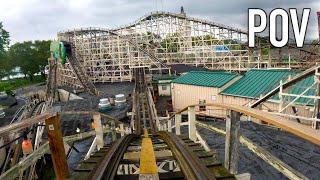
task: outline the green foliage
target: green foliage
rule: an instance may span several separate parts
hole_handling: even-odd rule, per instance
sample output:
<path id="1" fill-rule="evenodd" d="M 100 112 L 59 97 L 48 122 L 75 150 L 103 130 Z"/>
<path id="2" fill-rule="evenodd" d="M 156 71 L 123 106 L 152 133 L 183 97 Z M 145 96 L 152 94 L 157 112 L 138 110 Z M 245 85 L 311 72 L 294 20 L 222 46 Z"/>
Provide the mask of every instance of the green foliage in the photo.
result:
<path id="1" fill-rule="evenodd" d="M 179 33 L 175 33 L 165 38 L 161 43 L 161 47 L 167 49 L 167 52 L 178 52 L 179 48 L 180 50 L 181 42 L 179 42 L 179 35 L 180 37 Z"/>
<path id="2" fill-rule="evenodd" d="M 33 78 L 34 74 L 40 72 L 44 77 L 44 71 L 47 64 L 47 59 L 50 55 L 50 42 L 52 41 L 37 41 L 33 42 L 31 41 L 21 42 L 16 43 L 10 47 L 9 52 L 9 57 L 12 63 L 21 68 L 21 72 L 26 75 L 28 75 L 32 82 Z"/>
<path id="3" fill-rule="evenodd" d="M 50 56 L 50 45 L 51 41 L 49 40 L 45 41 L 47 40 L 40 41 L 38 40 L 34 42 L 36 50 L 35 60 L 38 65 L 39 65 L 39 69 L 42 75 L 44 76 L 45 72 L 45 67 L 48 63 L 48 60 L 47 60 Z"/>
<path id="4" fill-rule="evenodd" d="M 10 72 L 12 68 L 11 64 L 7 56 L 6 51 L 8 47 L 9 43 L 9 34 L 3 27 L 3 25 L 1 21 L 0 23 L 0 78 L 4 78 L 3 77 L 8 75 Z"/>
<path id="5" fill-rule="evenodd" d="M 196 36 L 192 37 L 192 46 L 203 45 L 211 45 L 215 44 L 213 42 L 215 39 L 215 37 L 211 35 L 205 35 L 203 36 Z M 204 44 L 201 43 L 203 42 Z"/>
<path id="6" fill-rule="evenodd" d="M 269 55 L 269 53 L 270 49 L 268 48 L 263 48 L 261 49 L 262 55 Z"/>
<path id="7" fill-rule="evenodd" d="M 12 89 L 6 89 L 5 92 L 7 95 L 12 95 L 13 93 Z"/>
<path id="8" fill-rule="evenodd" d="M 0 24 L 0 58 L 2 58 L 5 54 L 5 52 L 9 45 L 9 32 L 6 31 L 3 27 L 3 25 L 1 21 Z"/>
<path id="9" fill-rule="evenodd" d="M 22 78 L 18 79 L 14 79 L 5 81 L 0 81 L 0 92 L 4 91 L 7 92 L 12 92 L 12 90 L 14 90 L 18 88 L 28 86 L 32 84 L 43 82 L 46 81 L 44 80 L 46 79 L 41 76 L 35 76 L 33 81 L 31 83 L 28 79 Z"/>

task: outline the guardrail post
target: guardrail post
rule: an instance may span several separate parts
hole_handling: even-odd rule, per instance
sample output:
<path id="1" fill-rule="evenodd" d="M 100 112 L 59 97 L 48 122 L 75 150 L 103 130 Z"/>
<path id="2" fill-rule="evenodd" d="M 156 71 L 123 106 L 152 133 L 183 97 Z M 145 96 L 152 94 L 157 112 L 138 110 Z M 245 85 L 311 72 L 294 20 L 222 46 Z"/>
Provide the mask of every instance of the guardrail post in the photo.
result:
<path id="1" fill-rule="evenodd" d="M 112 142 L 116 141 L 117 136 L 116 133 L 115 123 L 112 119 L 111 124 L 111 132 Z"/>
<path id="2" fill-rule="evenodd" d="M 189 131 L 189 137 L 191 140 L 196 141 L 197 137 L 196 139 L 196 121 L 195 108 L 194 106 L 190 106 L 189 108 L 188 106 L 188 115 Z"/>
<path id="3" fill-rule="evenodd" d="M 230 112 L 226 119 L 226 133 L 225 152 L 225 167 L 233 174 L 237 174 L 238 167 L 239 153 L 239 149 L 240 129 L 240 113 L 235 111 L 230 111 Z"/>
<path id="4" fill-rule="evenodd" d="M 167 123 L 168 128 L 168 132 L 172 132 L 172 121 L 169 119 Z"/>
<path id="5" fill-rule="evenodd" d="M 180 135 L 181 133 L 180 129 L 181 123 L 181 114 L 175 114 L 175 129 L 176 135 Z"/>
<path id="6" fill-rule="evenodd" d="M 62 133 L 61 131 L 60 120 L 60 116 L 58 113 L 57 115 L 49 118 L 45 120 L 45 122 L 46 126 L 45 126 L 48 136 L 49 145 L 54 168 L 57 180 L 67 179 L 69 175 L 68 166 L 65 151 Z"/>
<path id="7" fill-rule="evenodd" d="M 123 137 L 125 133 L 124 126 L 124 124 L 119 124 L 120 131 L 121 137 Z"/>
<path id="8" fill-rule="evenodd" d="M 314 79 L 316 83 L 316 89 L 315 94 L 316 96 L 320 96 L 320 81 L 319 77 L 320 78 L 319 74 L 319 70 L 317 67 Z M 314 113 L 314 115 L 315 119 L 318 119 L 320 118 L 320 101 L 319 99 L 315 99 L 314 108 L 315 108 Z M 315 129 L 320 129 L 320 122 L 316 120 L 315 120 L 312 123 L 312 127 Z"/>
<path id="9" fill-rule="evenodd" d="M 99 113 L 95 113 L 93 116 L 94 122 L 96 126 L 95 129 L 97 141 L 97 148 L 99 151 L 101 147 L 102 148 L 104 146 L 103 131 L 103 130 L 101 122 L 101 115 Z"/>

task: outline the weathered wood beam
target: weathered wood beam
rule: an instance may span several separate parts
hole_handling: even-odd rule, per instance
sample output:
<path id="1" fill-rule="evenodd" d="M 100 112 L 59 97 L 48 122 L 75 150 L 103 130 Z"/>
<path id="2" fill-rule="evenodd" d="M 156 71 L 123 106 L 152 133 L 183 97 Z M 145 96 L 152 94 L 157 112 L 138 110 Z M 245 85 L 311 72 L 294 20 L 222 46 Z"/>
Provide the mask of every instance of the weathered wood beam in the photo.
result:
<path id="1" fill-rule="evenodd" d="M 10 133 L 11 134 L 28 127 L 32 125 L 40 122 L 44 122 L 45 120 L 46 119 L 53 116 L 54 115 L 49 113 L 45 113 L 34 117 L 25 119 L 19 122 L 8 125 L 0 128 L 0 136 L 5 136 L 5 135 Z"/>
<path id="2" fill-rule="evenodd" d="M 101 117 L 99 113 L 97 113 L 93 115 L 93 119 L 95 124 L 95 128 L 97 143 L 97 147 L 99 151 L 104 145 L 103 130 L 101 122 Z"/>
<path id="3" fill-rule="evenodd" d="M 240 136 L 240 143 L 247 147 L 250 150 L 255 154 L 261 158 L 270 165 L 290 179 L 300 180 L 301 179 L 308 179 L 308 178 L 282 161 L 278 158 L 273 155 L 272 154 L 261 147 L 257 145 L 247 138 L 243 136 Z M 215 126 L 210 125 L 197 121 L 197 125 L 201 127 L 218 133 L 222 135 L 226 135 L 226 131 L 223 130 L 219 128 L 213 127 Z"/>
<path id="4" fill-rule="evenodd" d="M 182 117 L 181 114 L 175 114 L 175 131 L 176 135 L 180 135 L 181 133 L 181 128 L 180 130 L 181 125 L 181 121 Z"/>
<path id="5" fill-rule="evenodd" d="M 44 144 L 37 149 L 32 153 L 25 158 L 20 161 L 19 163 L 8 170 L 0 176 L 0 179 L 12 180 L 18 177 L 19 176 L 19 172 L 23 171 L 29 167 L 33 164 L 37 162 L 43 155 L 49 152 L 50 152 L 49 146 L 49 142 L 45 142 Z M 93 131 L 89 131 L 91 132 L 86 132 L 69 136 L 67 136 L 63 138 L 64 142 L 68 143 L 72 143 L 81 140 L 91 137 L 95 135 L 95 132 Z"/>
<path id="6" fill-rule="evenodd" d="M 240 113 L 235 111 L 230 111 L 230 113 L 226 119 L 226 130 L 225 149 L 225 168 L 229 170 L 229 172 L 233 174 L 237 174 L 238 169 L 239 153 L 239 147 L 240 127 Z"/>
<path id="7" fill-rule="evenodd" d="M 195 108 L 194 106 L 190 106 L 189 108 L 188 106 L 188 121 L 189 127 L 188 125 L 189 133 L 189 138 L 194 141 L 196 141 L 197 140 L 196 135 L 196 129 L 195 120 L 196 122 Z"/>
<path id="8" fill-rule="evenodd" d="M 67 161 L 65 151 L 62 135 L 60 123 L 60 116 L 58 113 L 57 115 L 49 118 L 45 120 L 46 126 L 45 126 L 48 137 L 49 145 L 51 153 L 52 160 L 55 172 L 56 178 L 59 180 L 67 179 L 69 177 L 69 173 Z"/>
<path id="9" fill-rule="evenodd" d="M 263 111 L 251 108 L 232 104 L 216 103 L 208 103 L 210 104 L 205 104 L 205 106 L 210 107 L 210 106 L 214 107 L 218 107 L 239 112 L 245 115 L 250 116 L 257 119 L 273 125 L 297 136 L 308 141 L 317 145 L 320 146 L 320 131 L 314 129 L 310 126 L 308 126 L 298 123 L 299 122 L 290 121 L 279 116 L 274 115 L 268 112 Z M 188 110 L 188 107 L 195 106 L 200 106 L 197 104 L 193 105 L 191 105 L 182 109 L 175 114 L 178 114 Z M 173 114 L 170 118 L 170 119 L 174 117 L 174 115 Z"/>
<path id="10" fill-rule="evenodd" d="M 288 81 L 284 82 L 282 86 L 283 88 L 284 89 L 290 86 L 291 86 L 296 83 L 314 74 L 320 68 L 318 65 L 317 67 L 313 67 L 305 71 L 300 74 L 299 74 Z M 251 106 L 253 108 L 264 102 L 280 91 L 280 86 L 279 86 L 274 89 L 258 100 L 254 102 Z"/>
<path id="11" fill-rule="evenodd" d="M 98 113 L 102 116 L 101 117 L 108 119 L 106 120 L 111 120 L 115 121 L 116 124 L 120 124 L 123 123 L 116 118 L 106 114 L 97 112 L 95 111 L 63 111 L 59 113 L 62 115 L 92 115 L 96 113 Z"/>

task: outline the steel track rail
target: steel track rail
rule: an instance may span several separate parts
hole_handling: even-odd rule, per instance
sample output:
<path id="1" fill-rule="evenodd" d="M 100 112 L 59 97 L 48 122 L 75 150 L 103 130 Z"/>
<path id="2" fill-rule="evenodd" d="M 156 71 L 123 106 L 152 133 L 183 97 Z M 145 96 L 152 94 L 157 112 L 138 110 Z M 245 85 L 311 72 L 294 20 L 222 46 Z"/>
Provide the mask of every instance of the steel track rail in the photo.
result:
<path id="1" fill-rule="evenodd" d="M 178 163 L 179 164 L 182 171 L 187 179 L 197 180 L 199 179 L 203 180 L 210 179 L 214 179 L 214 177 L 208 169 L 208 168 L 204 166 L 196 155 L 189 150 L 187 146 L 185 146 L 181 139 L 174 134 L 168 132 L 162 131 L 156 133 L 164 140 L 171 150 Z"/>
<path id="2" fill-rule="evenodd" d="M 132 140 L 137 136 L 133 134 L 130 134 L 123 137 L 114 143 L 111 147 L 106 155 L 102 160 L 97 168 L 93 170 L 90 174 L 91 180 L 110 179 L 114 179 L 115 175 L 116 176 L 119 164 L 127 148 Z"/>

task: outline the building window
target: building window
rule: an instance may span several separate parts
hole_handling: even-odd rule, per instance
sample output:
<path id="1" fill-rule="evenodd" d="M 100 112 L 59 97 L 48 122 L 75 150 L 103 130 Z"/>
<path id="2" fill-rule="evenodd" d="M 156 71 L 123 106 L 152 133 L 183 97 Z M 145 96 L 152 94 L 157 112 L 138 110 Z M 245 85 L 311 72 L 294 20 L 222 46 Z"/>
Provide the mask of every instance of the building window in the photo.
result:
<path id="1" fill-rule="evenodd" d="M 206 105 L 206 100 L 199 100 L 199 111 L 206 111 L 206 108 L 205 103 Z"/>
<path id="2" fill-rule="evenodd" d="M 167 90 L 167 86 L 166 85 L 162 85 L 162 90 L 165 91 Z"/>

